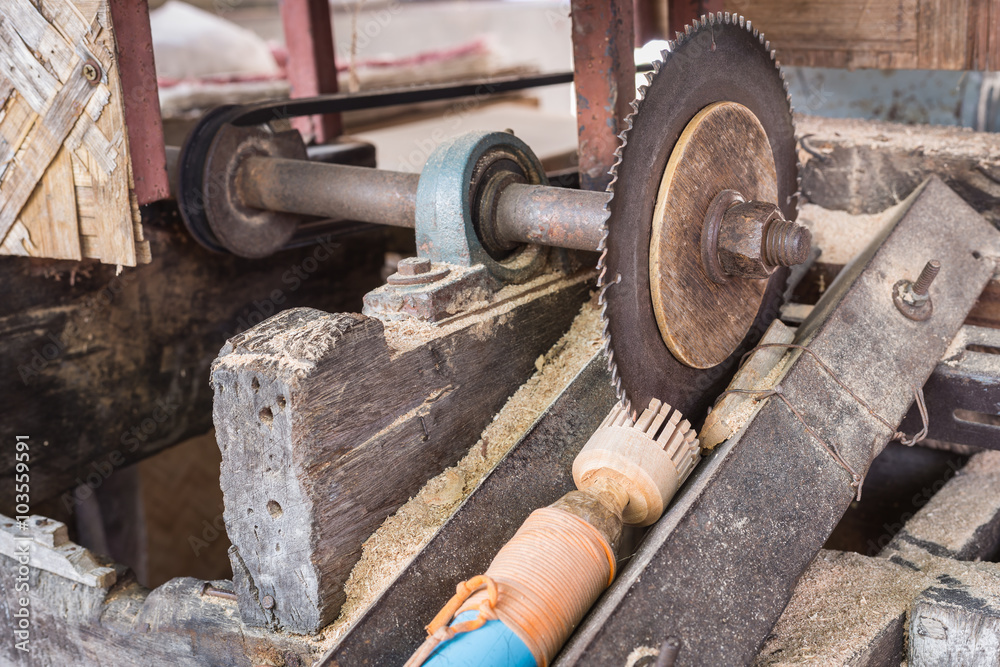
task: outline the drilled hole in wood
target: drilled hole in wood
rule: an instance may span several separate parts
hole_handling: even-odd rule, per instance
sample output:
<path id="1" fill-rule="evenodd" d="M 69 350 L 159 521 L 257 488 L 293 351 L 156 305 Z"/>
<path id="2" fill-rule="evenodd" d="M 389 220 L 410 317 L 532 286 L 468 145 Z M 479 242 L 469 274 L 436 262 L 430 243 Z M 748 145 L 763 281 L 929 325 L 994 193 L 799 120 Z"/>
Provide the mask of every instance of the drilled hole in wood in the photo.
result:
<path id="1" fill-rule="evenodd" d="M 982 258 L 982 254 L 981 253 L 977 251 L 973 251 L 972 254 L 973 258 L 977 260 Z"/>
<path id="2" fill-rule="evenodd" d="M 996 415 L 962 409 L 956 409 L 953 414 L 954 418 L 958 421 L 974 424 L 996 427 L 1000 427 L 1000 415 Z"/>
<path id="3" fill-rule="evenodd" d="M 286 401 L 284 396 L 278 396 L 276 400 L 279 410 L 284 409 L 286 405 Z"/>
<path id="4" fill-rule="evenodd" d="M 264 407 L 259 413 L 259 415 L 261 422 L 270 427 L 273 421 L 273 414 L 270 407 Z"/>
<path id="5" fill-rule="evenodd" d="M 270 514 L 274 518 L 278 518 L 284 513 L 279 503 L 273 500 L 269 500 L 267 503 L 267 508 Z"/>
<path id="6" fill-rule="evenodd" d="M 253 509 L 251 508 L 247 508 L 247 516 L 249 516 L 253 514 Z"/>
<path id="7" fill-rule="evenodd" d="M 255 392 L 259 390 L 260 385 L 259 381 L 255 376 L 252 380 L 251 385 L 252 388 Z"/>

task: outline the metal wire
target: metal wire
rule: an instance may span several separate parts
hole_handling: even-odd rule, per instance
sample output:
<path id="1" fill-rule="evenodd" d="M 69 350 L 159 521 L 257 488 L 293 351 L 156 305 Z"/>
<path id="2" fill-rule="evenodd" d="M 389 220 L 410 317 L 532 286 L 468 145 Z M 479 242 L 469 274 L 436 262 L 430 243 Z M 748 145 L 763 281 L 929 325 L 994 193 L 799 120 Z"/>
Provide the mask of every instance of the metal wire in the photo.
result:
<path id="1" fill-rule="evenodd" d="M 902 445 L 911 446 L 925 439 L 929 428 L 929 419 L 922 388 L 918 386 L 913 387 L 915 400 L 922 419 L 923 426 L 921 430 L 912 436 L 908 436 L 875 411 L 864 399 L 855 392 L 810 348 L 802 345 L 790 343 L 765 343 L 757 346 L 744 355 L 740 363 L 740 369 L 756 351 L 765 348 L 775 348 L 796 349 L 809 354 L 814 360 L 838 385 L 875 418 L 891 430 L 892 434 L 889 440 L 898 440 Z M 785 395 L 780 383 L 771 388 L 759 389 L 729 389 L 723 392 L 716 401 L 716 406 L 727 394 L 756 394 L 755 400 L 759 400 L 772 396 L 778 396 L 803 425 L 809 434 L 820 443 L 827 452 L 852 478 L 851 486 L 856 490 L 856 499 L 860 502 L 864 478 L 841 455 L 835 443 L 828 442 L 815 431 Z"/>

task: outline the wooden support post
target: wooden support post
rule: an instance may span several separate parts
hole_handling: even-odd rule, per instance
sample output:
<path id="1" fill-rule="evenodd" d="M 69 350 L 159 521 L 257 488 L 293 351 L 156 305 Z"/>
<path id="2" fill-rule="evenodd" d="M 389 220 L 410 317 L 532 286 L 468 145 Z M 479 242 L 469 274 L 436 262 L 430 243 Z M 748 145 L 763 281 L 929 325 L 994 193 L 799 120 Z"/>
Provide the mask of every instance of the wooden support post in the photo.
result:
<path id="1" fill-rule="evenodd" d="M 338 92 L 337 72 L 334 53 L 333 32 L 328 0 L 282 0 L 280 4 L 286 44 L 289 53 L 288 74 L 293 99 Z M 340 114 L 325 115 L 292 119 L 293 126 L 301 132 L 307 141 L 312 137 L 317 145 L 331 142 L 343 132 Z"/>
<path id="2" fill-rule="evenodd" d="M 633 0 L 573 0 L 571 4 L 578 131 L 579 135 L 579 168 L 581 189 L 604 190 L 610 181 L 609 171 L 614 161 L 614 153 L 619 144 L 618 133 L 624 128 L 623 121 L 631 111 L 630 103 L 635 99 L 635 89 Z"/>
<path id="3" fill-rule="evenodd" d="M 289 310 L 230 340 L 213 366 L 214 418 L 223 459 L 221 481 L 225 499 L 225 524 L 233 546 L 230 552 L 241 616 L 247 625 L 276 627 L 297 633 L 313 633 L 335 618 L 344 600 L 343 585 L 361 553 L 362 544 L 386 517 L 409 499 L 428 479 L 460 459 L 511 394 L 534 372 L 536 359 L 564 333 L 592 287 L 590 271 L 570 277 L 546 274 L 526 284 L 504 288 L 505 298 L 436 326 L 411 320 L 393 323 L 359 315 L 331 314 L 309 309 Z"/>

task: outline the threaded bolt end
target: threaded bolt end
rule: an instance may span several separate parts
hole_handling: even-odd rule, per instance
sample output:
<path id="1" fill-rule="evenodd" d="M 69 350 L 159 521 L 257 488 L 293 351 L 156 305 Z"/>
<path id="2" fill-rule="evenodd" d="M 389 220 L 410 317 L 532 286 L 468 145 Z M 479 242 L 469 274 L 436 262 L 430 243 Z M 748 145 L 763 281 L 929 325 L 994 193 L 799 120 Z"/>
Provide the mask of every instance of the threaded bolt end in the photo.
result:
<path id="1" fill-rule="evenodd" d="M 940 271 L 941 265 L 940 261 L 936 260 L 930 260 L 924 267 L 911 289 L 914 294 L 920 296 L 926 296 L 932 283 Z"/>
<path id="2" fill-rule="evenodd" d="M 768 226 L 764 242 L 764 259 L 770 266 L 792 266 L 804 263 L 808 260 L 811 250 L 812 237 L 810 231 L 805 227 L 793 221 L 782 219 L 775 219 Z"/>

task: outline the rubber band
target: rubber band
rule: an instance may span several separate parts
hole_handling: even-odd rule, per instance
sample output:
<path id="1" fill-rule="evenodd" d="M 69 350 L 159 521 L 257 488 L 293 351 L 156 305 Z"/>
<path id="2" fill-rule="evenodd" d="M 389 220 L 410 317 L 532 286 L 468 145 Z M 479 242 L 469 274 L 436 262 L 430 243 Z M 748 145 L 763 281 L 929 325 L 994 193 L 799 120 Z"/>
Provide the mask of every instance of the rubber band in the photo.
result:
<path id="1" fill-rule="evenodd" d="M 497 620 L 495 610 L 499 597 L 498 587 L 491 577 L 484 575 L 478 575 L 457 585 L 456 592 L 426 627 L 429 636 L 403 667 L 420 667 L 440 644 L 453 638 L 457 635 L 479 629 L 489 620 Z M 473 619 L 458 623 L 453 626 L 449 625 L 458 610 L 476 591 L 480 590 L 484 585 L 486 589 L 486 596 L 478 605 L 478 615 Z"/>

